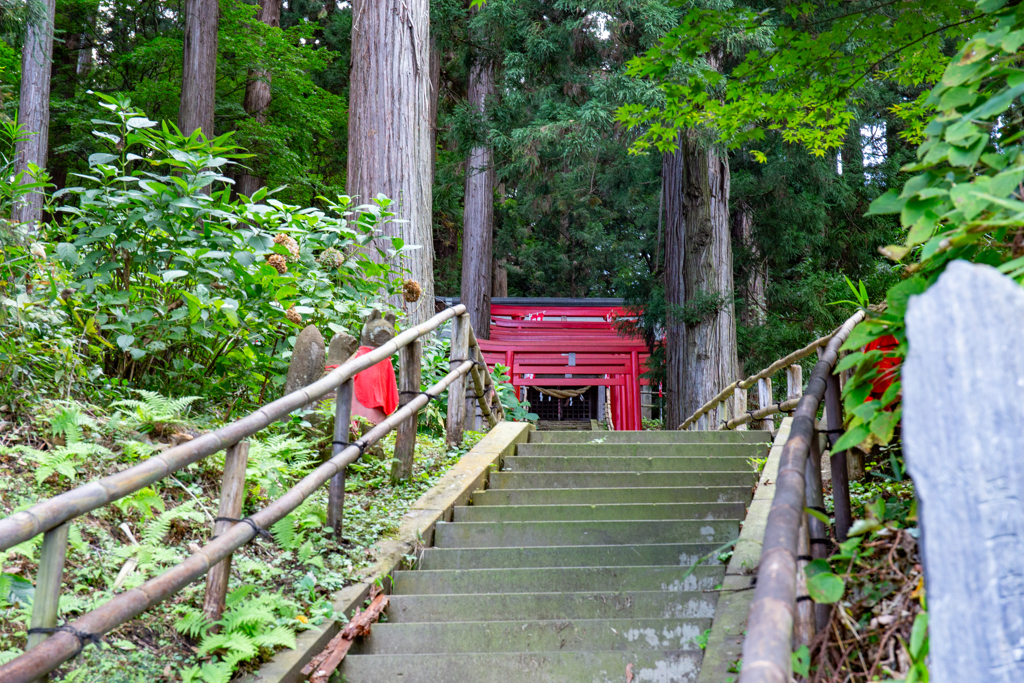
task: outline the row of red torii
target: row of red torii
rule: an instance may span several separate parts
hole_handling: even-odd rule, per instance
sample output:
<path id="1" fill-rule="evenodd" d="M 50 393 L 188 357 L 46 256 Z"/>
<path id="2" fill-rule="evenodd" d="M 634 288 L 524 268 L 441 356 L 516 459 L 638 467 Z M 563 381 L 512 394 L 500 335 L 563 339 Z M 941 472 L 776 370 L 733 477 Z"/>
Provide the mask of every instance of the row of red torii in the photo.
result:
<path id="1" fill-rule="evenodd" d="M 642 430 L 641 386 L 651 383 L 640 375 L 647 371 L 648 349 L 641 339 L 624 335 L 615 322 L 630 315 L 619 301 L 614 304 L 602 302 L 598 305 L 553 305 L 535 301 L 527 303 L 491 303 L 490 340 L 478 340 L 490 370 L 499 363 L 510 369 L 511 381 L 519 398 L 523 397 L 523 387 L 571 389 L 594 386 L 605 386 L 608 398 L 607 421 L 616 430 Z"/>

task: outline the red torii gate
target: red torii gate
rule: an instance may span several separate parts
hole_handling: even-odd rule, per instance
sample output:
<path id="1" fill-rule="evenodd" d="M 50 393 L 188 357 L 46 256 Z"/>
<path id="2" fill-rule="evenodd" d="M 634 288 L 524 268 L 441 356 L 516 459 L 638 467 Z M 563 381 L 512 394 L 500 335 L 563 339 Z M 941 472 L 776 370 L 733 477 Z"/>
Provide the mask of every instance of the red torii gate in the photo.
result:
<path id="1" fill-rule="evenodd" d="M 551 306 L 538 304 L 491 304 L 490 340 L 478 340 L 490 369 L 498 362 L 508 367 L 517 395 L 521 397 L 521 386 L 574 388 L 572 387 L 605 386 L 610 395 L 611 424 L 618 430 L 638 430 L 642 428 L 640 387 L 650 383 L 639 376 L 646 371 L 648 349 L 641 340 L 621 336 L 614 326 L 614 319 L 629 315 L 622 306 Z M 563 376 L 549 377 L 534 377 L 542 374 Z M 575 363 L 571 365 L 570 354 L 574 354 Z"/>

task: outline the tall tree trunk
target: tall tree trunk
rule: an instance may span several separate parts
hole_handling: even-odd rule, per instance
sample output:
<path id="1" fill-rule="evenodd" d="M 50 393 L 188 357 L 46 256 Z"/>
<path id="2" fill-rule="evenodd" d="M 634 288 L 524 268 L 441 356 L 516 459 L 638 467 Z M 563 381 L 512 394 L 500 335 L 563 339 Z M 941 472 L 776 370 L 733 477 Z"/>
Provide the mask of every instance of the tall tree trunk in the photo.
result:
<path id="1" fill-rule="evenodd" d="M 266 123 L 268 110 L 272 100 L 270 71 L 263 69 L 249 69 L 243 104 L 246 113 L 254 117 L 261 125 Z M 281 0 L 259 0 L 258 20 L 272 28 L 280 28 Z M 243 173 L 239 178 L 235 188 L 237 193 L 249 197 L 266 184 L 266 179 L 263 175 Z M 257 167 L 259 162 L 255 160 Z"/>
<path id="2" fill-rule="evenodd" d="M 29 163 L 44 169 L 46 165 L 49 134 L 49 107 L 55 9 L 55 0 L 45 0 L 45 13 L 31 17 L 27 24 L 22 54 L 22 69 L 18 119 L 28 137 L 16 145 L 17 171 L 26 171 L 23 182 L 33 182 L 28 172 Z M 44 195 L 38 191 L 27 195 L 13 208 L 11 217 L 14 221 L 35 223 L 41 220 Z"/>
<path id="3" fill-rule="evenodd" d="M 381 193 L 393 200 L 390 210 L 400 219 L 381 226 L 385 237 L 399 236 L 409 245 L 417 245 L 421 248 L 408 252 L 403 264 L 422 287 L 422 295 L 417 303 L 405 304 L 408 323 L 415 324 L 433 315 L 434 306 L 432 223 L 432 166 L 430 118 L 429 23 L 428 0 L 353 0 L 352 63 L 349 108 L 348 193 L 366 204 Z M 380 246 L 390 248 L 389 239 Z"/>
<path id="4" fill-rule="evenodd" d="M 683 315 L 686 294 L 684 278 L 685 246 L 685 226 L 683 200 L 683 154 L 681 149 L 685 143 L 685 136 L 680 133 L 677 151 L 663 154 L 662 176 L 665 217 L 664 230 L 665 256 L 664 286 L 666 305 L 666 338 L 665 357 L 666 429 L 675 429 L 688 415 L 685 408 L 685 370 L 686 328 Z"/>
<path id="5" fill-rule="evenodd" d="M 508 275 L 504 260 L 494 260 L 492 267 L 492 282 L 491 291 L 492 299 L 508 297 Z"/>
<path id="6" fill-rule="evenodd" d="M 208 139 L 214 136 L 216 69 L 219 11 L 217 0 L 185 0 L 185 28 L 183 58 L 183 71 L 178 124 L 183 134 L 189 135 L 199 128 Z"/>
<path id="7" fill-rule="evenodd" d="M 741 322 L 747 327 L 764 325 L 767 319 L 766 283 L 767 277 L 767 264 L 753 236 L 753 210 L 748 204 L 741 203 L 732 217 L 733 227 L 733 239 L 746 250 L 748 259 L 744 280 L 739 288 L 739 293 L 745 303 L 740 318 Z"/>
<path id="8" fill-rule="evenodd" d="M 472 147 L 467 159 L 464 203 L 461 302 L 467 306 L 471 321 L 478 338 L 489 339 L 489 332 L 493 253 L 493 215 L 495 174 L 492 149 L 486 145 Z M 468 88 L 468 101 L 481 115 L 485 114 L 486 99 L 491 96 L 494 88 L 493 64 L 479 59 L 470 70 Z"/>
<path id="9" fill-rule="evenodd" d="M 733 291 L 732 256 L 728 206 L 730 176 L 727 155 L 703 146 L 695 131 L 685 131 L 680 136 L 679 149 L 663 161 L 666 184 L 666 202 L 668 217 L 666 225 L 666 301 L 668 310 L 666 372 L 669 395 L 669 423 L 673 428 L 738 376 Z M 721 417 L 713 413 L 708 428 L 715 428 Z"/>

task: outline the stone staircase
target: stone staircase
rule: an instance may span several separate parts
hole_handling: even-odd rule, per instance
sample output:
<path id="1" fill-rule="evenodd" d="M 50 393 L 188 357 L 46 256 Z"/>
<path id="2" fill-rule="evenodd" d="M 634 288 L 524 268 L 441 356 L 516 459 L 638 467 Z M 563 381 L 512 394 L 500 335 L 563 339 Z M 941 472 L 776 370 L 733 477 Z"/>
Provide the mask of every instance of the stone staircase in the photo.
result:
<path id="1" fill-rule="evenodd" d="M 696 681 L 703 653 L 695 641 L 711 624 L 724 571 L 716 556 L 683 580 L 684 573 L 696 560 L 737 536 L 756 478 L 750 458 L 767 456 L 769 437 L 766 432 L 555 432 L 535 432 L 489 479 L 489 487 L 473 495 L 472 505 L 455 507 L 453 521 L 437 523 L 432 547 L 425 550 L 417 570 L 395 572 L 387 622 L 375 625 L 370 636 L 357 641 L 339 673 L 347 683 L 495 683 Z"/>

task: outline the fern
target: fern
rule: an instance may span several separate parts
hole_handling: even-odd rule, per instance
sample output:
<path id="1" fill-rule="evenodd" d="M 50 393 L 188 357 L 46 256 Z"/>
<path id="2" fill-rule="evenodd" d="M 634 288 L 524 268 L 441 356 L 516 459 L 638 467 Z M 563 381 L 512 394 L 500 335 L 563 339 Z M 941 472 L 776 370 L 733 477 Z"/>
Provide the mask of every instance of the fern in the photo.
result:
<path id="1" fill-rule="evenodd" d="M 97 444 L 79 441 L 70 443 L 51 451 L 42 451 L 21 445 L 10 448 L 0 449 L 0 452 L 11 453 L 19 452 L 37 465 L 34 470 L 36 485 L 40 485 L 54 473 L 64 477 L 69 481 L 73 481 L 78 475 L 78 468 L 83 464 L 83 458 L 94 456 L 108 456 L 113 455 L 108 449 Z"/>
<path id="2" fill-rule="evenodd" d="M 182 683 L 230 683 L 233 667 L 225 662 L 212 661 L 203 663 L 201 666 L 194 666 L 188 669 L 182 670 Z"/>
<path id="3" fill-rule="evenodd" d="M 112 407 L 125 407 L 131 409 L 126 417 L 133 426 L 143 432 L 160 431 L 169 426 L 184 424 L 183 414 L 192 403 L 203 397 L 196 396 L 188 396 L 175 399 L 163 396 L 158 393 L 145 390 L 136 390 L 143 400 L 128 399 L 112 403 Z"/>
<path id="4" fill-rule="evenodd" d="M 258 493 L 270 497 L 276 497 L 290 487 L 291 483 L 303 477 L 317 465 L 317 455 L 309 443 L 299 438 L 290 437 L 286 435 L 277 435 L 261 441 L 253 441 L 250 447 L 246 475 L 247 481 L 252 482 L 258 489 Z"/>
<path id="5" fill-rule="evenodd" d="M 122 450 L 122 459 L 130 462 L 147 458 L 156 450 L 156 446 L 148 443 L 136 441 L 126 441 L 120 443 Z"/>
<path id="6" fill-rule="evenodd" d="M 298 549 L 304 541 L 304 533 L 296 529 L 294 515 L 290 514 L 272 525 L 270 530 L 277 544 L 283 549 L 292 551 Z"/>
<path id="7" fill-rule="evenodd" d="M 159 514 L 145 529 L 140 540 L 141 545 L 160 545 L 169 532 L 173 520 L 180 520 L 203 521 L 203 514 L 195 510 L 196 502 L 192 500 Z"/>
<path id="8" fill-rule="evenodd" d="M 157 509 L 163 512 L 167 511 L 164 502 L 156 492 L 151 487 L 145 487 L 133 493 L 120 499 L 114 503 L 126 516 L 130 516 L 131 510 L 138 510 L 144 520 L 154 517 L 153 509 Z"/>
<path id="9" fill-rule="evenodd" d="M 268 631 L 257 635 L 253 639 L 258 646 L 271 648 L 284 647 L 291 649 L 295 649 L 296 645 L 296 635 L 294 631 L 286 626 L 278 626 Z"/>
<path id="10" fill-rule="evenodd" d="M 174 627 L 176 631 L 190 638 L 195 639 L 205 635 L 212 623 L 201 610 L 186 606 L 178 608 L 177 612 L 183 616 L 175 622 Z"/>

